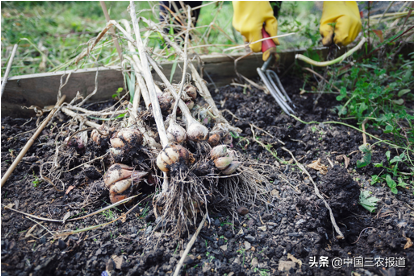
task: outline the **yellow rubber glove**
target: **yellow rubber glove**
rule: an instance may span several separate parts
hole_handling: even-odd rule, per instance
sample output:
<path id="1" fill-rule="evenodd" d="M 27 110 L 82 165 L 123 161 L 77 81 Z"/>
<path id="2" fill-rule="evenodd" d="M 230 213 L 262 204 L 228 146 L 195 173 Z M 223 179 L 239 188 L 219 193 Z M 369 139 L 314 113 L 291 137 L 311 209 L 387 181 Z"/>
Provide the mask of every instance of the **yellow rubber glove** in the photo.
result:
<path id="1" fill-rule="evenodd" d="M 251 42 L 259 40 L 263 38 L 261 32 L 264 22 L 266 31 L 271 37 L 277 35 L 277 29 L 278 25 L 273 13 L 273 9 L 268 1 L 233 1 L 234 14 L 233 17 L 233 27 L 242 34 L 245 40 L 250 43 Z M 262 44 L 263 43 L 260 42 L 249 45 L 253 52 L 260 52 Z M 277 38 L 273 38 L 274 44 L 279 45 L 279 42 Z"/>
<path id="2" fill-rule="evenodd" d="M 322 44 L 328 46 L 332 44 L 333 39 L 334 43 L 340 46 L 345 46 L 354 41 L 361 29 L 362 25 L 358 7 L 356 1 L 346 1 L 330 2 L 326 1 L 323 5 L 323 10 L 320 25 L 320 33 L 323 37 Z M 331 26 L 335 24 L 335 27 Z"/>

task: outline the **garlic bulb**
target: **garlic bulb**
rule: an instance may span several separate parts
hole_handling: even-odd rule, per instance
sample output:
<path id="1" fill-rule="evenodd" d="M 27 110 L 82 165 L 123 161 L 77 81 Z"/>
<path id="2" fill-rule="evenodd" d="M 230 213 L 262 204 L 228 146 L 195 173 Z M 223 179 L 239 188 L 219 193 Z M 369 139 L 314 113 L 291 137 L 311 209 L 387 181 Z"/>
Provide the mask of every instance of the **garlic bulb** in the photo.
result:
<path id="1" fill-rule="evenodd" d="M 159 101 L 159 103 L 161 110 L 163 113 L 168 111 L 171 107 L 172 106 L 173 98 L 169 93 L 164 93 L 160 96 L 158 97 Z"/>
<path id="2" fill-rule="evenodd" d="M 176 123 L 175 120 L 170 120 L 170 122 L 169 126 L 167 130 L 167 137 L 170 143 L 180 143 L 184 142 L 187 138 L 187 135 L 185 129 Z"/>
<path id="3" fill-rule="evenodd" d="M 210 152 L 210 157 L 214 160 L 221 157 L 225 157 L 228 156 L 228 150 L 226 145 L 221 145 L 213 148 Z"/>
<path id="4" fill-rule="evenodd" d="M 187 136 L 189 140 L 197 142 L 200 141 L 206 140 L 206 139 L 208 135 L 208 128 L 204 126 L 193 118 L 191 117 L 187 117 Z"/>
<path id="5" fill-rule="evenodd" d="M 232 174 L 236 172 L 237 168 L 241 165 L 241 163 L 237 161 L 232 161 L 228 167 L 226 169 L 222 170 L 222 173 L 226 175 Z"/>
<path id="6" fill-rule="evenodd" d="M 219 170 L 223 170 L 227 168 L 231 163 L 234 160 L 230 157 L 221 157 L 214 160 L 215 165 Z"/>
<path id="7" fill-rule="evenodd" d="M 117 164 L 112 165 L 105 174 L 103 178 L 106 188 L 109 189 L 111 203 L 114 203 L 120 200 L 124 199 L 129 195 L 132 190 L 133 183 L 139 183 L 139 182 L 143 176 L 147 175 L 147 172 L 142 172 L 134 171 L 132 167 L 127 166 L 123 164 L 115 163 Z"/>
<path id="8" fill-rule="evenodd" d="M 110 139 L 111 144 L 114 148 L 118 149 L 123 148 L 127 146 L 131 147 L 137 145 L 141 145 L 143 141 L 143 136 L 140 131 L 136 130 L 138 129 L 123 128 L 113 135 L 114 137 Z"/>
<path id="9" fill-rule="evenodd" d="M 220 135 L 216 133 L 214 134 L 210 134 L 208 141 L 208 143 L 211 145 L 209 146 L 213 146 L 213 147 L 218 145 L 220 141 Z"/>
<path id="10" fill-rule="evenodd" d="M 195 87 L 192 85 L 189 84 L 185 86 L 184 90 L 188 96 L 192 98 L 192 100 L 195 100 L 197 96 L 197 92 Z"/>
<path id="11" fill-rule="evenodd" d="M 115 148 L 109 148 L 109 151 L 113 157 L 116 157 L 122 155 L 123 151 L 119 149 Z"/>
<path id="12" fill-rule="evenodd" d="M 194 107 L 194 102 L 190 100 L 191 101 L 187 101 L 186 104 L 189 110 L 192 110 Z"/>
<path id="13" fill-rule="evenodd" d="M 108 170 L 103 177 L 104 182 L 106 187 L 108 187 L 115 182 L 126 178 L 131 177 L 131 176 L 133 172 L 133 167 L 118 163 L 116 163 L 111 166 L 110 166 Z"/>
<path id="14" fill-rule="evenodd" d="M 157 158 L 157 165 L 159 169 L 165 172 L 166 172 L 170 171 L 173 166 L 176 165 L 184 164 L 186 165 L 194 163 L 194 159 L 192 153 L 191 153 L 186 149 L 182 146 L 178 144 L 171 144 L 173 145 L 169 145 L 162 150 L 159 154 Z"/>

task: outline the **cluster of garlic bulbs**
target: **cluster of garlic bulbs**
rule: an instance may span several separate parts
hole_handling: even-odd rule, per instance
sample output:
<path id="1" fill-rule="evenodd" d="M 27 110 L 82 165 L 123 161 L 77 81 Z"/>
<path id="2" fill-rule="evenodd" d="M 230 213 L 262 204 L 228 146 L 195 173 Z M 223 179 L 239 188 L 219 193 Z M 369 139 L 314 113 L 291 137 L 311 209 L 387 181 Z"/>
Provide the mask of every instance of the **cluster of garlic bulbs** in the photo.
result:
<path id="1" fill-rule="evenodd" d="M 237 169 L 241 164 L 241 163 L 235 160 L 235 156 L 233 151 L 229 150 L 226 145 L 220 145 L 215 147 L 211 150 L 210 155 L 211 159 L 213 160 L 216 167 L 220 170 L 222 174 L 229 175 L 235 173 Z"/>
<path id="2" fill-rule="evenodd" d="M 111 203 L 115 203 L 128 197 L 134 189 L 138 185 L 142 178 L 148 174 L 147 172 L 134 171 L 134 168 L 128 166 L 123 164 L 116 163 L 111 166 L 105 174 L 103 178 L 106 188 L 109 189 Z"/>
<path id="3" fill-rule="evenodd" d="M 157 158 L 157 164 L 158 168 L 164 172 L 168 172 L 176 168 L 178 169 L 182 165 L 189 166 L 187 165 L 194 164 L 195 160 L 191 152 L 182 146 L 178 144 L 171 144 L 164 148 L 159 154 Z"/>

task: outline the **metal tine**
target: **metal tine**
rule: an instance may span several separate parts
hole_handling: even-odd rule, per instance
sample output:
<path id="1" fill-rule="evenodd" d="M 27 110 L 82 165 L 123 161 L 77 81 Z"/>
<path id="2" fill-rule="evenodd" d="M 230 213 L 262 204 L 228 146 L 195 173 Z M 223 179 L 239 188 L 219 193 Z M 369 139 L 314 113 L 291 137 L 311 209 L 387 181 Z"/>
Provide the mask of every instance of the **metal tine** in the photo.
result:
<path id="1" fill-rule="evenodd" d="M 257 68 L 257 71 L 263 81 L 268 88 L 270 92 L 276 101 L 285 113 L 289 115 L 292 113 L 295 114 L 295 113 L 292 108 L 288 105 L 284 99 L 279 96 L 280 92 L 275 91 L 272 86 L 264 72 L 259 68 Z"/>
<path id="2" fill-rule="evenodd" d="M 266 73 L 266 79 L 270 85 L 270 87 L 268 84 L 268 88 L 273 91 L 273 93 L 277 95 L 281 102 L 283 102 L 284 106 L 291 112 L 287 113 L 288 114 L 292 113 L 295 114 L 294 110 L 292 108 L 287 102 L 285 98 L 281 92 L 280 91 L 278 87 L 273 81 L 271 77 L 269 77 Z M 265 72 L 262 71 L 264 75 Z M 267 71 L 269 71 L 268 69 Z"/>
<path id="3" fill-rule="evenodd" d="M 275 72 L 271 70 L 266 70 L 266 73 L 269 78 L 273 84 L 275 84 L 274 83 L 272 79 L 271 75 L 273 75 L 277 82 L 281 91 L 282 91 L 288 101 L 292 103 L 293 107 L 296 107 L 293 102 L 288 95 L 280 81 L 280 80 Z"/>

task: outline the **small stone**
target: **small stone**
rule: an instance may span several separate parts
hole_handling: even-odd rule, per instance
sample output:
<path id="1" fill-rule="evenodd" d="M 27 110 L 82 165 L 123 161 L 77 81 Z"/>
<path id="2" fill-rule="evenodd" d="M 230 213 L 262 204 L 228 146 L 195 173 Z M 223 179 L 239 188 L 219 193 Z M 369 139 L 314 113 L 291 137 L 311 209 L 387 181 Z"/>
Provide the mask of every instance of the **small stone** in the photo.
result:
<path id="1" fill-rule="evenodd" d="M 46 237 L 44 236 L 42 236 L 39 241 L 41 244 L 45 244 L 46 242 Z"/>
<path id="2" fill-rule="evenodd" d="M 243 229 L 241 227 L 240 231 L 236 234 L 236 236 L 240 235 L 244 235 Z"/>
<path id="3" fill-rule="evenodd" d="M 244 244 L 246 250 L 249 250 L 251 248 L 251 244 L 247 241 L 245 241 Z"/>
<path id="4" fill-rule="evenodd" d="M 296 224 L 297 225 L 299 225 L 305 222 L 307 220 L 301 219 L 297 221 Z"/>
<path id="5" fill-rule="evenodd" d="M 245 238 L 248 242 L 253 243 L 255 241 L 255 237 L 254 237 L 249 234 L 249 236 L 248 234 Z"/>
<path id="6" fill-rule="evenodd" d="M 119 269 L 120 270 L 122 266 L 123 260 L 124 260 L 122 256 L 120 256 L 112 255 L 111 257 L 113 261 L 115 264 L 116 269 Z"/>
<path id="7" fill-rule="evenodd" d="M 222 251 L 227 251 L 227 245 L 223 245 L 219 247 L 221 248 L 220 249 L 224 250 Z"/>
<path id="8" fill-rule="evenodd" d="M 274 188 L 271 192 L 272 197 L 280 197 L 279 192 L 279 191 L 275 189 Z"/>
<path id="9" fill-rule="evenodd" d="M 239 257 L 236 257 L 234 261 L 233 260 L 233 264 L 240 264 L 241 262 Z"/>
<path id="10" fill-rule="evenodd" d="M 252 268 L 253 267 L 257 267 L 259 263 L 258 262 L 257 258 L 253 258 L 252 262 L 251 263 Z"/>
<path id="11" fill-rule="evenodd" d="M 203 265 L 202 271 L 203 273 L 207 273 L 210 269 L 210 266 L 209 265 L 205 265 L 204 267 Z"/>
<path id="12" fill-rule="evenodd" d="M 151 226 L 147 227 L 147 228 L 145 232 L 146 235 L 149 235 L 150 234 L 152 230 L 152 226 Z"/>
<path id="13" fill-rule="evenodd" d="M 266 226 L 260 226 L 262 227 L 258 227 L 258 229 L 264 231 L 265 233 L 266 229 Z"/>
<path id="14" fill-rule="evenodd" d="M 278 270 L 281 271 L 288 271 L 292 268 L 295 268 L 295 262 L 289 261 L 279 261 L 279 263 Z"/>
<path id="15" fill-rule="evenodd" d="M 255 247 L 252 246 L 251 249 L 251 251 L 255 251 Z"/>
<path id="16" fill-rule="evenodd" d="M 58 241 L 58 245 L 59 249 L 64 250 L 66 247 L 66 243 L 62 240 L 59 239 Z"/>
<path id="17" fill-rule="evenodd" d="M 245 215 L 249 213 L 249 210 L 245 207 L 241 206 L 237 208 L 237 212 L 241 215 Z"/>
<path id="18" fill-rule="evenodd" d="M 189 265 L 193 263 L 195 259 L 196 258 L 192 255 L 187 255 L 184 260 L 184 264 Z"/>

